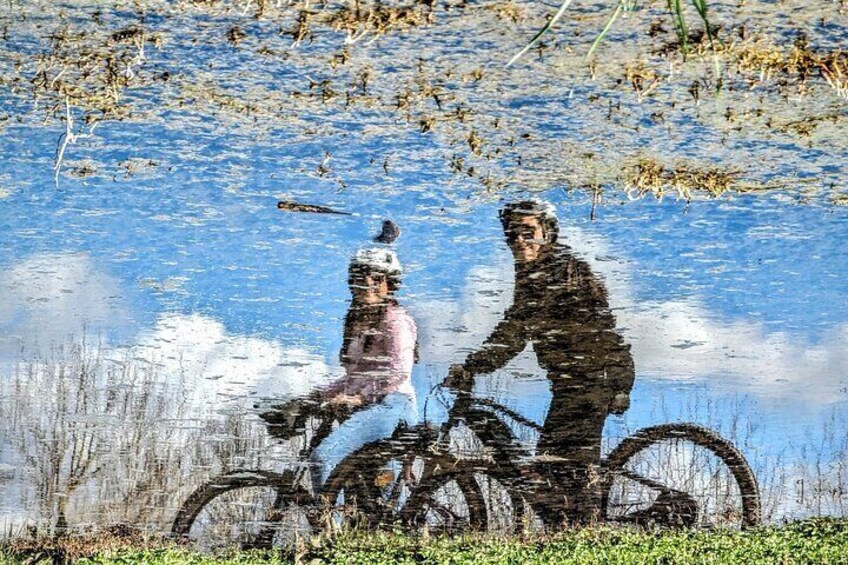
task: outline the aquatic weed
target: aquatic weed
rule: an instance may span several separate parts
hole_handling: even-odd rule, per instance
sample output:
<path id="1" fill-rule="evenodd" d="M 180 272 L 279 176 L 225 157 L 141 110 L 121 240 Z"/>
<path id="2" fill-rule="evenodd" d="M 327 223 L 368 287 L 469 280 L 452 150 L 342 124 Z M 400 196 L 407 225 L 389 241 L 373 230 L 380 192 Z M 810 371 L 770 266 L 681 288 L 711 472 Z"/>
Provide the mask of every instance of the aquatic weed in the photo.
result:
<path id="1" fill-rule="evenodd" d="M 682 0 L 667 0 L 668 11 L 678 36 L 679 48 L 685 59 L 689 49 L 689 28 L 686 22 Z M 507 62 L 506 67 L 509 67 L 530 50 L 564 15 L 573 0 L 563 0 L 558 9 L 548 20 L 544 26 L 534 35 L 526 45 Z M 609 30 L 622 11 L 634 11 L 637 6 L 637 0 L 619 0 L 615 5 L 610 17 L 605 25 L 593 42 L 586 57 L 590 57 L 607 34 Z M 708 4 L 706 0 L 692 0 L 692 4 L 700 17 L 703 21 L 706 33 L 712 45 L 714 39 L 714 33 L 708 17 Z"/>

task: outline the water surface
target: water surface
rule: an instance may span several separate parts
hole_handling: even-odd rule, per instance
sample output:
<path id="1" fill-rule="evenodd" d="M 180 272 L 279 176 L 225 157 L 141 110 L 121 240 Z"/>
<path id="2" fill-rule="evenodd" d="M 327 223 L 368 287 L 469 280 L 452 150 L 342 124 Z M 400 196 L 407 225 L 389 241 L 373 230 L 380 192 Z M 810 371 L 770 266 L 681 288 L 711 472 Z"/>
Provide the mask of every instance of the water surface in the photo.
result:
<path id="1" fill-rule="evenodd" d="M 180 78 L 126 91 L 138 116 L 105 123 L 70 147 L 56 187 L 53 165 L 61 124 L 43 125 L 41 111 L 21 89 L 0 94 L 8 119 L 0 132 L 0 228 L 4 234 L 0 254 L 0 506 L 7 531 L 125 524 L 167 532 L 181 506 L 199 486 L 237 469 L 281 472 L 302 467 L 301 443 L 277 438 L 261 415 L 267 406 L 305 397 L 346 372 L 339 358 L 350 301 L 348 263 L 390 217 L 403 231 L 393 248 L 404 268 L 397 300 L 417 326 L 418 353 L 405 425 L 419 435 L 455 417 L 454 395 L 438 387 L 452 366 L 479 352 L 499 323 L 510 319 L 523 337 L 488 340 L 510 352 L 473 381 L 474 394 L 521 417 L 502 418 L 516 445 L 495 442 L 496 455 L 518 463 L 550 454 L 571 460 L 571 475 L 559 474 L 559 494 L 582 493 L 588 457 L 595 463 L 635 430 L 662 423 L 691 422 L 715 430 L 744 453 L 759 483 L 765 520 L 845 512 L 848 362 L 847 255 L 840 241 L 848 226 L 847 208 L 831 205 L 832 191 L 842 187 L 846 149 L 837 119 L 808 139 L 752 128 L 730 136 L 712 120 L 734 95 L 688 106 L 665 123 L 651 117 L 669 101 L 646 99 L 587 81 L 573 87 L 554 74 L 561 52 L 517 70 L 475 90 L 472 79 L 443 83 L 451 113 L 466 102 L 476 117 L 423 131 L 418 119 L 438 110 L 430 97 L 420 96 L 411 121 L 398 116 L 395 87 L 423 72 L 436 81 L 453 64 L 477 67 L 503 49 L 504 36 L 456 34 L 457 15 L 440 16 L 435 26 L 390 36 L 351 51 L 351 65 L 331 72 L 325 61 L 341 44 L 325 33 L 282 58 L 255 59 L 259 43 L 277 41 L 274 20 L 241 20 L 237 12 L 151 11 L 144 26 L 208 25 L 200 47 L 176 32 L 160 51 L 149 47 L 143 73 L 170 72 Z M 619 199 L 621 185 L 604 184 L 607 197 L 597 206 L 571 182 L 588 171 L 587 151 L 612 158 L 640 148 L 658 155 L 678 155 L 683 146 L 694 160 L 728 163 L 756 181 L 795 178 L 783 191 L 687 202 Z M 570 291 L 585 319 L 517 290 L 513 259 L 497 215 L 505 203 L 529 197 L 552 203 L 559 221 L 559 259 L 586 272 Z M 47 30 L 62 23 L 48 10 L 21 15 L 3 7 L 12 37 L 2 49 L 18 58 L 47 49 Z M 321 72 L 342 83 L 368 66 L 377 74 L 373 99 L 351 109 L 312 99 Z M 663 460 L 680 479 L 702 481 L 714 464 L 671 454 Z M 210 82 L 257 105 L 247 114 L 193 91 Z M 351 216 L 287 213 L 275 208 L 279 198 L 335 207 Z M 468 134 L 497 118 L 511 124 L 478 153 Z M 531 498 L 532 482 L 482 487 L 486 466 L 480 463 L 473 480 L 489 499 L 510 488 Z M 234 21 L 255 32 L 236 48 L 219 31 Z M 137 14 L 106 11 L 109 31 L 137 21 Z M 580 497 L 564 512 L 579 520 L 597 503 Z M 421 69 L 411 52 L 417 44 L 440 54 Z M 822 95 L 811 106 L 845 113 L 838 97 Z M 83 2 L 64 7 L 83 25 L 92 9 Z M 510 522 L 488 502 L 491 528 Z M 613 365 L 626 375 L 613 387 L 603 375 Z M 567 276 L 552 270 L 543 295 Z M 811 24 L 823 47 L 835 36 Z M 578 376 L 572 397 L 564 387 L 564 375 Z M 625 392 L 630 404 L 611 408 L 617 393 Z M 620 103 L 621 116 L 610 120 L 611 98 Z M 480 182 L 490 173 L 507 183 L 497 186 Z M 496 25 L 481 15 L 483 31 Z M 238 77 L 251 64 L 247 83 Z"/>

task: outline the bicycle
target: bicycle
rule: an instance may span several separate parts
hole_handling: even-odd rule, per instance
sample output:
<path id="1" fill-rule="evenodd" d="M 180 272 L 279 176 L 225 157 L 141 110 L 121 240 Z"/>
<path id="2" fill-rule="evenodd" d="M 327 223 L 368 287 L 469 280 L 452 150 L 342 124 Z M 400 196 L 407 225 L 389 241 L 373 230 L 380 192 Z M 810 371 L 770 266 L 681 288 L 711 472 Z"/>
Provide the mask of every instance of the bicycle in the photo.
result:
<path id="1" fill-rule="evenodd" d="M 238 544 L 245 548 L 292 544 L 294 538 L 348 523 L 370 527 L 439 530 L 516 530 L 542 521 L 535 511 L 548 505 L 554 489 L 538 487 L 565 463 L 534 451 L 519 441 L 507 422 L 538 432 L 543 428 L 512 410 L 490 400 L 459 392 L 443 425 L 399 426 L 391 438 L 368 444 L 345 458 L 334 470 L 319 493 L 310 493 L 305 478 L 309 470 L 302 466 L 283 472 L 240 470 L 219 477 L 198 488 L 182 506 L 173 523 L 172 534 L 209 546 Z M 730 442 L 709 429 L 688 422 L 647 427 L 627 437 L 581 479 L 597 512 L 592 521 L 676 527 L 712 526 L 732 522 L 744 529 L 760 521 L 760 495 L 756 478 L 741 452 Z M 683 456 L 694 447 L 703 450 L 712 463 L 691 460 L 684 481 L 674 476 Z M 326 415 L 303 452 L 312 450 L 330 431 Z M 663 469 L 675 471 L 664 481 L 655 475 Z M 690 446 L 680 451 L 681 442 Z"/>

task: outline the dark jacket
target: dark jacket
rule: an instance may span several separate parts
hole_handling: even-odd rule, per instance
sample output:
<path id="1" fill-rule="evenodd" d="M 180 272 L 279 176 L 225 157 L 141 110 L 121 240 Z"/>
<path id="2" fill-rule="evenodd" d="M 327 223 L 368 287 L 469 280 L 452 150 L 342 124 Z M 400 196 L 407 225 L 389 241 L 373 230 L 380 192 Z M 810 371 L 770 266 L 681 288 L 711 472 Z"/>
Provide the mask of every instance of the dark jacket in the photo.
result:
<path id="1" fill-rule="evenodd" d="M 573 519 L 580 519 L 593 510 L 592 494 L 585 489 L 600 460 L 600 444 L 603 427 L 617 394 L 629 395 L 635 375 L 630 347 L 616 331 L 616 320 L 610 309 L 606 290 L 601 280 L 595 276 L 586 262 L 576 257 L 568 246 L 550 245 L 534 262 L 516 262 L 515 293 L 513 303 L 480 350 L 469 355 L 462 367 L 473 374 L 489 373 L 503 367 L 531 342 L 541 366 L 546 371 L 551 384 L 552 398 L 537 448 L 539 455 L 554 455 L 557 462 L 550 467 L 559 477 L 560 490 L 551 492 L 551 498 L 566 502 L 552 504 L 550 510 Z"/>

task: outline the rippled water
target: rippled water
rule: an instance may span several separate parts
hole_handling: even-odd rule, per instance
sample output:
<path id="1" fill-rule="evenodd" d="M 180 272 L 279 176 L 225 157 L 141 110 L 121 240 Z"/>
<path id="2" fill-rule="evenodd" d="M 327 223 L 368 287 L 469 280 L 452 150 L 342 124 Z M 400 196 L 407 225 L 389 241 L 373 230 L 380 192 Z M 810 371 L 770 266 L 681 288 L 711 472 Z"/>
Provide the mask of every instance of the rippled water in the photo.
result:
<path id="1" fill-rule="evenodd" d="M 587 146 L 612 155 L 645 145 L 662 154 L 699 138 L 711 140 L 694 157 L 726 157 L 759 180 L 789 174 L 843 182 L 846 148 L 838 124 L 809 140 L 737 137 L 727 144 L 707 119 L 674 131 L 645 123 L 645 133 L 628 128 L 668 101 L 639 102 L 618 92 L 628 113 L 617 126 L 593 114 L 591 97 L 603 84 L 569 90 L 549 74 L 540 90 L 527 78 L 542 60 L 512 76 L 514 91 L 496 100 L 452 84 L 445 89 L 481 99 L 478 116 L 500 116 L 533 133 L 523 152 L 528 179 L 514 162 L 500 170 L 516 190 L 490 192 L 472 176 L 450 171 L 451 156 L 480 157 L 455 145 L 455 131 L 433 136 L 400 122 L 386 108 L 345 110 L 287 98 L 271 113 L 299 110 L 286 124 L 233 117 L 205 99 L 181 108 L 154 109 L 158 95 L 173 102 L 170 86 L 130 94 L 142 116 L 122 122 L 106 122 L 72 147 L 57 189 L 52 169 L 60 126 L 47 126 L 18 91 L 0 95 L 21 120 L 0 130 L 0 266 L 0 512 L 6 533 L 123 524 L 164 532 L 176 524 L 214 546 L 229 535 L 214 529 L 235 519 L 258 528 L 287 509 L 299 528 L 308 528 L 316 510 L 312 487 L 375 521 L 507 529 L 529 524 L 629 518 L 687 520 L 686 498 L 668 513 L 636 474 L 693 496 L 700 506 L 696 523 L 740 523 L 755 493 L 739 482 L 742 454 L 758 483 L 764 520 L 846 512 L 848 396 L 848 256 L 841 241 L 848 227 L 848 209 L 829 204 L 830 193 L 792 187 L 771 193 L 684 202 L 605 199 L 598 208 L 567 182 L 582 171 L 574 153 Z M 350 259 L 371 242 L 386 217 L 403 231 L 392 247 L 404 269 L 396 305 L 365 311 L 350 299 Z M 543 244 L 539 259 L 513 259 L 498 213 L 536 187 L 558 216 L 559 244 Z M 388 76 L 396 61 L 398 82 L 415 74 L 415 59 L 394 59 L 385 48 L 428 39 L 438 53 L 465 52 L 450 15 L 442 26 L 389 38 L 354 53 Z M 149 56 L 155 72 L 181 67 L 180 92 L 201 83 L 204 47 L 192 52 L 186 35 L 178 49 Z M 642 428 L 682 421 L 709 428 L 728 442 L 695 428 L 676 428 L 615 464 L 616 446 Z M 293 73 L 310 73 L 319 62 L 300 60 L 254 69 L 278 97 Z M 222 84 L 253 62 L 222 38 L 210 47 Z M 25 26 L 8 13 L 15 42 L 3 48 L 19 54 L 38 49 L 36 12 Z M 351 215 L 309 214 L 277 210 L 279 198 L 333 207 Z M 205 494 L 223 485 L 251 487 L 229 492 L 228 505 Z M 452 371 L 471 398 L 437 385 Z M 338 382 L 357 405 L 346 408 L 326 387 Z M 68 3 L 71 15 L 90 9 L 83 3 Z M 190 11 L 179 25 L 206 21 Z M 147 26 L 171 21 L 153 12 Z M 120 23 L 134 14 L 104 15 Z M 258 19 L 260 30 L 278 24 Z"/>

